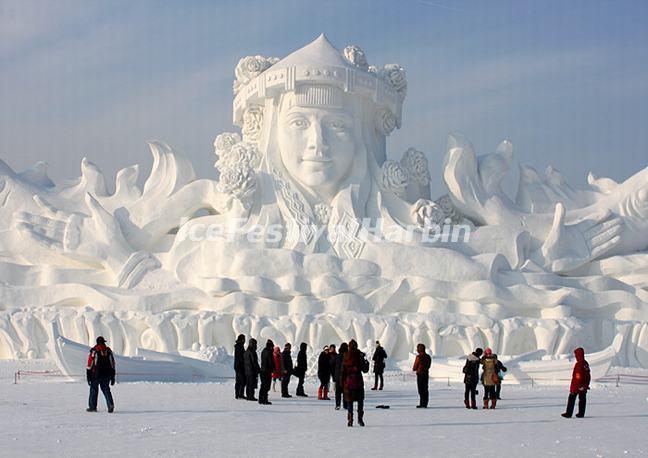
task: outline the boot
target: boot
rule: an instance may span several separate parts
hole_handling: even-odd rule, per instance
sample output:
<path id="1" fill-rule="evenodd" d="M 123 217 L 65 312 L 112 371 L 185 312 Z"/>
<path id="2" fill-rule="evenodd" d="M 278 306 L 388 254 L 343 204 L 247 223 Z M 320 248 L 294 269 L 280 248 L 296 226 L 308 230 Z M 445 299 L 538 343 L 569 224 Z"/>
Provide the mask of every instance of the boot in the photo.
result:
<path id="1" fill-rule="evenodd" d="M 365 426 L 363 419 L 364 412 L 363 411 L 359 411 L 358 414 L 358 424 L 363 427 Z"/>
<path id="2" fill-rule="evenodd" d="M 496 407 L 497 399 L 492 399 L 491 401 L 491 405 L 490 409 L 495 409 Z"/>
<path id="3" fill-rule="evenodd" d="M 322 400 L 323 398 L 323 388 L 321 387 L 319 387 L 318 392 L 318 400 Z"/>
<path id="4" fill-rule="evenodd" d="M 470 409 L 470 405 L 468 400 L 464 400 L 464 404 L 467 409 Z"/>
<path id="5" fill-rule="evenodd" d="M 114 405 L 110 405 L 109 407 L 108 405 L 108 413 L 113 413 L 114 411 Z"/>
<path id="6" fill-rule="evenodd" d="M 346 424 L 350 427 L 354 426 L 353 425 L 353 415 L 352 413 L 348 413 L 347 416 L 348 423 Z"/>
<path id="7" fill-rule="evenodd" d="M 477 409 L 476 402 L 477 401 L 473 400 L 471 402 L 471 409 Z"/>
<path id="8" fill-rule="evenodd" d="M 483 402 L 483 409 L 488 409 L 488 399 L 484 399 Z"/>
<path id="9" fill-rule="evenodd" d="M 370 389 L 373 390 L 377 390 L 377 386 L 375 385 Z"/>
<path id="10" fill-rule="evenodd" d="M 328 396 L 328 389 L 326 388 L 324 388 L 323 393 L 323 398 L 321 399 L 326 400 L 330 400 L 330 398 Z"/>

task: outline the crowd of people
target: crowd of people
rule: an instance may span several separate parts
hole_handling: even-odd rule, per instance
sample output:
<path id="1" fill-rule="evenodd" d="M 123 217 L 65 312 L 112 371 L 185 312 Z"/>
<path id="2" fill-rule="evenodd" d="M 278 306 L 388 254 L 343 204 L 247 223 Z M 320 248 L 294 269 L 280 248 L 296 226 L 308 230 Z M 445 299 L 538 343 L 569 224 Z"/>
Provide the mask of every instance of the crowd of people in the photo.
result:
<path id="1" fill-rule="evenodd" d="M 289 391 L 292 376 L 297 378 L 296 397 L 308 397 L 304 389 L 304 380 L 308 371 L 307 343 L 301 343 L 295 365 L 292 356 L 292 344 L 286 343 L 282 351 L 271 339 L 267 340 L 259 358 L 256 338 L 250 338 L 246 349 L 246 336 L 240 333 L 234 346 L 235 398 L 257 402 L 262 405 L 271 405 L 268 392 L 280 382 L 281 398 L 293 398 Z M 337 352 L 335 344 L 324 346 L 317 360 L 317 376 L 319 380 L 318 400 L 330 400 L 329 395 L 332 382 L 335 395 L 335 409 L 344 408 L 347 412 L 347 425 L 353 426 L 355 404 L 358 424 L 364 426 L 364 374 L 369 372 L 370 364 L 355 340 L 351 339 L 348 343 L 342 342 Z M 483 409 L 495 409 L 501 394 L 502 380 L 507 369 L 490 348 L 476 348 L 466 359 L 463 369 L 465 390 L 464 395 L 464 404 L 467 409 L 477 409 L 476 399 L 478 383 L 483 384 Z M 114 412 L 114 402 L 110 388 L 115 382 L 116 370 L 114 357 L 104 338 L 100 335 L 90 351 L 87 366 L 87 380 L 90 390 L 88 412 L 96 412 L 99 388 L 103 392 L 109 412 Z M 566 411 L 561 416 L 571 419 L 577 398 L 579 399 L 577 418 L 584 418 L 590 381 L 590 371 L 583 348 L 577 348 L 574 352 L 576 360 L 572 375 Z M 423 343 L 419 343 L 416 349 L 417 353 L 412 370 L 415 372 L 419 397 L 417 408 L 427 408 L 429 401 L 429 384 L 432 359 Z M 374 385 L 372 390 L 383 390 L 387 353 L 377 340 L 373 356 Z M 258 387 L 258 398 L 254 396 Z"/>
<path id="2" fill-rule="evenodd" d="M 295 395 L 301 397 L 308 397 L 304 390 L 304 379 L 308 370 L 307 344 L 301 342 L 296 364 L 293 364 L 292 347 L 291 343 L 286 343 L 282 352 L 269 338 L 261 352 L 259 364 L 256 339 L 251 338 L 245 348 L 246 338 L 242 333 L 237 339 L 234 348 L 235 390 L 235 398 L 258 402 L 263 405 L 271 405 L 268 396 L 271 386 L 279 382 L 281 386 L 281 398 L 293 398 L 288 389 L 293 376 L 298 380 Z M 364 379 L 363 374 L 369 371 L 370 365 L 365 354 L 359 350 L 357 342 L 352 339 L 348 343 L 344 342 L 339 346 L 339 353 L 335 344 L 325 346 L 319 355 L 317 363 L 317 376 L 319 380 L 317 400 L 330 400 L 329 394 L 332 384 L 335 395 L 335 409 L 339 410 L 343 407 L 347 412 L 347 424 L 352 427 L 354 419 L 354 404 L 356 408 L 358 425 L 364 426 Z M 383 376 L 387 354 L 377 340 L 373 357 L 375 378 L 374 390 L 382 390 L 384 386 Z M 258 387 L 258 398 L 254 396 Z"/>

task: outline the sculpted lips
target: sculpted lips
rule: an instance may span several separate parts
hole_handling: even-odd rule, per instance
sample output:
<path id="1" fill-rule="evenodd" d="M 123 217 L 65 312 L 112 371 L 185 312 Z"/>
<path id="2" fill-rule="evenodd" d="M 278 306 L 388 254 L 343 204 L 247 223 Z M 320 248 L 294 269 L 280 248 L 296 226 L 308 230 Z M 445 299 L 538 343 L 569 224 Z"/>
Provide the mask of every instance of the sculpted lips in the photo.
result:
<path id="1" fill-rule="evenodd" d="M 304 163 L 315 166 L 321 165 L 323 166 L 331 163 L 334 161 L 330 158 L 320 157 L 307 157 L 300 160 Z"/>

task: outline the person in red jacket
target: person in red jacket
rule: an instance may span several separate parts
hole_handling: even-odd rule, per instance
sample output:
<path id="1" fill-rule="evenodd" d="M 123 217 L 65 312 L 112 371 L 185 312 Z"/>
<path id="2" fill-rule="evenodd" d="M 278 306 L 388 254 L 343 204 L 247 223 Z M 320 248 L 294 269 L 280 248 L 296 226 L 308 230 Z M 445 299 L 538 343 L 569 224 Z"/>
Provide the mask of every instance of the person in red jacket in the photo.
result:
<path id="1" fill-rule="evenodd" d="M 272 378 L 273 382 L 272 386 L 272 390 L 276 392 L 276 382 L 277 380 L 281 381 L 282 377 L 283 369 L 283 364 L 281 351 L 280 347 L 276 346 L 273 353 L 274 369 L 272 373 Z"/>
<path id="2" fill-rule="evenodd" d="M 104 337 L 100 336 L 96 339 L 97 345 L 92 348 L 88 357 L 86 374 L 88 384 L 90 387 L 88 412 L 97 412 L 98 391 L 100 387 L 104 395 L 109 413 L 114 412 L 114 403 L 109 384 L 114 386 L 115 380 L 115 361 L 111 349 L 107 346 Z"/>
<path id="3" fill-rule="evenodd" d="M 576 415 L 577 418 L 583 418 L 585 414 L 586 404 L 586 396 L 590 381 L 591 378 L 589 365 L 585 358 L 584 348 L 577 348 L 574 352 L 577 361 L 574 367 L 572 377 L 566 412 L 560 415 L 565 418 L 571 418 L 574 408 L 577 395 L 579 399 L 578 413 Z"/>
<path id="4" fill-rule="evenodd" d="M 413 370 L 416 374 L 417 378 L 417 386 L 420 399 L 419 404 L 415 407 L 420 408 L 427 408 L 429 397 L 429 372 L 432 361 L 430 356 L 426 352 L 425 344 L 419 343 L 416 349 L 418 354 L 417 355 L 413 366 Z"/>

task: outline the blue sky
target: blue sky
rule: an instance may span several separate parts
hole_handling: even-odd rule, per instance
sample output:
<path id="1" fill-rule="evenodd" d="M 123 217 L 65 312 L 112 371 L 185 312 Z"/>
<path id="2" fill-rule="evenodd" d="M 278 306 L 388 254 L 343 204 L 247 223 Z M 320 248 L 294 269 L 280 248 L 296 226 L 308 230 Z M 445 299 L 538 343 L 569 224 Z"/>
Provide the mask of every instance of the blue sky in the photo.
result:
<path id="1" fill-rule="evenodd" d="M 471 140 L 479 152 L 492 152 L 503 138 L 512 141 L 517 161 L 542 170 L 551 163 L 576 185 L 584 185 L 587 171 L 621 180 L 648 164 L 648 1 L 456 1 L 442 0 L 360 1 L 102 1 L 0 0 L 0 158 L 19 171 L 42 159 L 50 164 L 50 175 L 56 180 L 78 176 L 83 155 L 99 165 L 111 182 L 117 169 L 140 162 L 147 175 L 151 160 L 145 141 L 159 139 L 191 158 L 200 177 L 214 177 L 212 140 L 219 132 L 231 130 L 232 70 L 241 56 L 257 54 L 282 57 L 324 32 L 339 49 L 352 42 L 364 48 L 370 63 L 380 65 L 397 61 L 407 69 L 409 85 L 402 128 L 389 138 L 388 154 L 395 159 L 410 145 L 427 152 L 432 168 L 434 196 L 443 192 L 440 167 L 449 132 L 461 132 Z"/>

